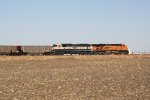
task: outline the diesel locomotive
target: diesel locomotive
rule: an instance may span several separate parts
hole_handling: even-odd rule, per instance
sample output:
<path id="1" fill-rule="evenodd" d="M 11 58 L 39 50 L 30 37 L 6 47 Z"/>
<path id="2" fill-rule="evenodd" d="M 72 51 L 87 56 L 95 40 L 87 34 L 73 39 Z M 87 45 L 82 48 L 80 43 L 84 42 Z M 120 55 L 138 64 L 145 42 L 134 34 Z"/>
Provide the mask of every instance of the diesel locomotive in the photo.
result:
<path id="1" fill-rule="evenodd" d="M 91 54 L 91 45 L 89 44 L 64 44 L 56 45 L 54 44 L 52 48 L 52 50 L 53 54 L 57 55 L 72 54 Z"/>

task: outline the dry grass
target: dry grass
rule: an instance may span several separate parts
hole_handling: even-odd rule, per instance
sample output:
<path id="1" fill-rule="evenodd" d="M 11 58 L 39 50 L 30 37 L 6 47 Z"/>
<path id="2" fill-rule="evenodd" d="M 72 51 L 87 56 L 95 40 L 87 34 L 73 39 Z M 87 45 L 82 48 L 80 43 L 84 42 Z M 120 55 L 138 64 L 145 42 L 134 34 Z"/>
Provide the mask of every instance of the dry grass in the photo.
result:
<path id="1" fill-rule="evenodd" d="M 85 60 L 90 59 L 88 60 L 103 59 L 118 58 L 127 58 L 125 59 L 135 58 L 139 59 L 144 58 L 150 58 L 150 55 L 100 55 L 102 56 L 96 55 L 84 55 L 86 56 L 80 55 L 75 55 L 71 56 L 72 55 L 68 56 L 0 56 L 0 61 L 8 61 L 12 60 L 10 61 L 15 60 L 45 60 L 60 59 L 80 59 Z"/>
<path id="2" fill-rule="evenodd" d="M 49 99 L 56 100 L 69 100 L 67 99 L 74 100 L 110 100 L 150 100 L 150 55 L 119 55 L 118 56 L 114 55 L 112 56 L 23 56 L 17 57 L 1 56 L 0 59 L 0 99 L 5 100 L 24 100 L 28 99 L 35 100 L 51 100 Z"/>

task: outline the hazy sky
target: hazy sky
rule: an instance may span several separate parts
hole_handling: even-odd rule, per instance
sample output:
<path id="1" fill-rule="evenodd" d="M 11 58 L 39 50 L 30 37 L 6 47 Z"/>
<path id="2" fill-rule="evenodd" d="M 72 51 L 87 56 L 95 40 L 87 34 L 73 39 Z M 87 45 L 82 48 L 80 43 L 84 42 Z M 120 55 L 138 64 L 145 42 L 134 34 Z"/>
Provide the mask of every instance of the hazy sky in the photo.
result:
<path id="1" fill-rule="evenodd" d="M 0 0 L 0 44 L 27 45 L 47 45 L 55 43 L 123 43 L 128 45 L 131 50 L 136 50 L 140 51 L 145 50 L 150 50 L 150 0 Z"/>

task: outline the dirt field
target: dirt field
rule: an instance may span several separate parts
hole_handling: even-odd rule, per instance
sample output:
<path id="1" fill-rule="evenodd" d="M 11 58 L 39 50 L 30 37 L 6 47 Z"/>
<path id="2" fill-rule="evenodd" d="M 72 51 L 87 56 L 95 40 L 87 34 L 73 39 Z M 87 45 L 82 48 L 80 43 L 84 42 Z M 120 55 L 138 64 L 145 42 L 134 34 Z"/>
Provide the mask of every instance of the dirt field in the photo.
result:
<path id="1" fill-rule="evenodd" d="M 13 57 L 1 56 L 0 59 L 0 100 L 27 100 L 25 99 L 32 100 L 150 100 L 150 55 L 135 55 L 133 56 L 129 55 L 125 56 L 121 55 L 122 56 L 44 56 L 31 56 Z"/>

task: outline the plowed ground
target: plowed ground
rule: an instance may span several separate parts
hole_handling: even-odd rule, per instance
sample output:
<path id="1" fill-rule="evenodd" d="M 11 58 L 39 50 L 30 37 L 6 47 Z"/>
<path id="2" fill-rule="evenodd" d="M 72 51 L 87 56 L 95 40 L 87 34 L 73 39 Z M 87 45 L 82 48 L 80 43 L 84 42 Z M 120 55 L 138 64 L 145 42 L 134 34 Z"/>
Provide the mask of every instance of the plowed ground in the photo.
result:
<path id="1" fill-rule="evenodd" d="M 141 56 L 143 55 L 133 56 L 122 56 L 116 56 L 42 56 L 34 57 L 30 56 L 18 57 L 10 57 L 4 56 L 0 57 L 0 100 L 24 100 L 28 99 L 35 100 L 69 100 L 67 99 L 74 100 L 150 100 L 150 55 Z"/>

